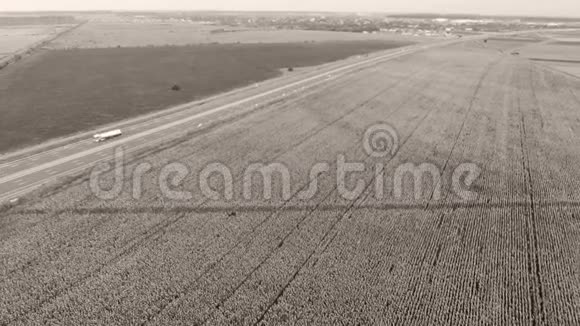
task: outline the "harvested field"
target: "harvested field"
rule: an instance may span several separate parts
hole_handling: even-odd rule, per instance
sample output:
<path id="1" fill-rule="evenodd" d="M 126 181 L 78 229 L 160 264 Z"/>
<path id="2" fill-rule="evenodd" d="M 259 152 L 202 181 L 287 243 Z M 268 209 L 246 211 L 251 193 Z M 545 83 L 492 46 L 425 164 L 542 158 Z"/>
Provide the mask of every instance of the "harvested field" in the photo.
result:
<path id="1" fill-rule="evenodd" d="M 166 24 L 92 22 L 53 43 L 52 47 L 57 49 L 86 48 L 134 47 L 203 44 L 212 43 L 281 43 L 343 41 L 366 41 L 371 40 L 382 41 L 425 42 L 433 39 L 427 38 L 404 36 L 390 33 L 370 34 L 339 32 L 288 30 L 267 30 L 234 28 L 222 26 L 195 24 Z"/>
<path id="2" fill-rule="evenodd" d="M 530 58 L 558 59 L 563 60 L 580 60 L 580 51 L 578 51 L 578 47 L 573 45 L 566 45 L 552 46 L 548 44 L 540 44 L 536 45 L 530 46 L 522 49 L 522 54 L 527 57 Z"/>
<path id="3" fill-rule="evenodd" d="M 33 14 L 25 14 L 21 13 L 10 15 L 2 14 L 0 17 L 0 26 L 27 26 L 50 25 L 74 25 L 78 23 L 73 16 L 58 16 L 42 15 L 38 16 Z"/>
<path id="4" fill-rule="evenodd" d="M 570 40 L 564 40 L 560 41 L 550 42 L 550 45 L 554 45 L 575 46 L 580 46 L 580 41 Z"/>
<path id="5" fill-rule="evenodd" d="M 165 108 L 271 78 L 281 74 L 281 69 L 316 65 L 370 52 L 398 47 L 409 44 L 401 42 L 362 41 L 358 42 L 336 42 L 287 44 L 223 45 L 203 45 L 180 47 L 58 50 L 45 52 L 24 60 L 18 65 L 11 66 L 0 73 L 0 152 L 21 146 L 33 144 L 112 122 Z M 180 91 L 171 90 L 174 85 L 179 85 Z"/>
<path id="6" fill-rule="evenodd" d="M 580 63 L 580 60 L 572 60 L 554 59 L 535 58 L 531 58 L 529 59 L 533 61 L 546 62 L 565 63 Z"/>
<path id="7" fill-rule="evenodd" d="M 0 26 L 0 62 L 4 58 L 20 50 L 25 49 L 53 35 L 55 35 L 66 28 L 66 26 Z"/>
<path id="8" fill-rule="evenodd" d="M 277 325 L 281 324 L 476 325 L 580 325 L 580 165 L 580 81 L 542 68 L 530 61 L 489 49 L 457 45 L 399 58 L 317 86 L 239 118 L 210 131 L 174 140 L 126 163 L 126 173 L 146 160 L 153 168 L 144 174 L 140 199 L 133 199 L 131 174 L 124 174 L 124 191 L 113 200 L 99 200 L 91 192 L 86 175 L 37 194 L 37 198 L 0 212 L 0 274 L 0 324 L 140 324 Z M 293 180 L 290 199 L 282 198 L 276 190 L 272 199 L 261 199 L 256 195 L 263 187 L 253 183 L 254 197 L 210 200 L 200 191 L 197 177 L 208 162 L 227 164 L 237 185 L 249 163 L 278 162 L 287 167 Z M 328 161 L 333 172 L 341 155 L 348 161 L 364 163 L 365 169 L 345 184 L 353 190 L 357 179 L 365 185 L 350 199 L 343 197 L 334 172 L 322 173 L 317 180 L 316 196 L 303 200 L 298 192 L 311 186 L 308 177 L 313 165 Z M 441 172 L 441 196 L 432 185 L 414 199 L 412 177 L 402 184 L 405 196 L 399 199 L 394 196 L 393 175 L 405 163 L 431 163 Z M 368 127 L 386 121 L 398 131 L 399 147 L 393 157 L 370 158 L 361 141 Z M 158 186 L 160 171 L 168 162 L 182 162 L 192 172 L 173 190 L 190 190 L 191 198 L 183 201 L 167 200 Z M 454 170 L 463 163 L 477 164 L 481 173 L 468 188 L 476 194 L 468 200 L 452 187 Z M 102 183 L 112 187 L 113 172 Z M 274 189 L 281 189 L 280 180 L 274 179 Z"/>
<path id="9" fill-rule="evenodd" d="M 546 62 L 548 67 L 552 68 L 570 75 L 573 76 L 580 78 L 580 61 L 572 63 L 549 62 L 544 61 L 543 60 L 544 65 Z"/>
<path id="10" fill-rule="evenodd" d="M 522 43 L 536 43 L 541 41 L 542 40 L 536 37 L 528 37 L 530 38 L 524 37 L 492 37 L 487 39 L 489 40 L 487 41 L 494 42 L 504 42 L 515 43 L 513 42 Z"/>
<path id="11" fill-rule="evenodd" d="M 573 38 L 560 38 L 556 41 L 543 42 L 523 48 L 521 52 L 523 56 L 540 64 L 546 65 L 551 68 L 559 70 L 566 73 L 580 77 L 580 71 L 578 65 L 580 62 L 580 53 L 578 45 L 579 43 Z M 571 37 L 578 35 L 576 34 L 572 34 Z"/>
<path id="12" fill-rule="evenodd" d="M 498 51 L 510 51 L 512 50 L 530 46 L 537 43 L 541 42 L 541 39 L 536 37 L 525 37 L 527 38 L 519 37 L 493 37 L 487 39 L 487 42 L 479 41 L 477 46 L 491 50 Z"/>

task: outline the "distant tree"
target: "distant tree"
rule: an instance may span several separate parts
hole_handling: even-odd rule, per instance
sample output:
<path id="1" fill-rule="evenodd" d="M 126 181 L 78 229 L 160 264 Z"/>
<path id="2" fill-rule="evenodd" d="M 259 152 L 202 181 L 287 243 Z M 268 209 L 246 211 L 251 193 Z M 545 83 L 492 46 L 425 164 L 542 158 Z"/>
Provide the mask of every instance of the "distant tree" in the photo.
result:
<path id="1" fill-rule="evenodd" d="M 289 67 L 288 70 L 288 72 L 293 72 L 294 70 L 294 68 L 293 67 Z"/>
<path id="2" fill-rule="evenodd" d="M 176 84 L 172 86 L 171 90 L 174 91 L 180 91 L 181 89 L 182 88 L 178 85 Z"/>

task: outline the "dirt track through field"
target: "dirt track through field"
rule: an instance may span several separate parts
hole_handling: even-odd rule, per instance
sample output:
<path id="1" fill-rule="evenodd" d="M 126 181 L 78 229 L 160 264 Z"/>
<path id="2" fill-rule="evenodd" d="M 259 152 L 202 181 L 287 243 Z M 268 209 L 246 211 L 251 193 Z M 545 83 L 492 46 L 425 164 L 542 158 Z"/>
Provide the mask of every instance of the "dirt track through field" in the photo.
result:
<path id="1" fill-rule="evenodd" d="M 577 108 L 580 82 L 527 61 L 480 45 L 464 44 L 418 53 L 357 72 L 253 112 L 201 134 L 184 137 L 127 163 L 127 172 L 145 160 L 154 168 L 144 176 L 142 199 L 131 199 L 130 178 L 125 179 L 126 191 L 114 200 L 102 201 L 91 195 L 86 178 L 67 184 L 37 200 L 4 212 L 0 217 L 0 252 L 2 256 L 0 308 L 0 324 L 34 324 L 45 322 L 64 324 L 223 324 L 355 324 L 574 325 L 580 323 L 580 229 L 579 172 L 580 112 Z M 208 163 L 221 162 L 229 167 L 236 182 L 243 180 L 244 170 L 251 162 L 282 163 L 289 169 L 293 184 L 290 199 L 275 191 L 271 200 L 260 199 L 261 183 L 252 183 L 252 198 L 246 201 L 236 192 L 235 200 L 209 200 L 196 190 L 191 200 L 174 202 L 163 197 L 157 185 L 159 171 L 166 163 L 183 162 L 192 173 L 181 183 L 193 191 L 198 185 L 197 175 Z M 413 198 L 412 178 L 403 183 L 403 198 L 394 198 L 393 173 L 405 163 L 430 163 L 441 171 L 441 182 L 425 182 L 420 199 Z M 367 156 L 361 142 L 368 127 L 386 121 L 398 131 L 399 149 L 391 158 L 379 159 Z M 341 197 L 334 172 L 341 154 L 350 162 L 365 162 L 365 171 L 354 175 L 365 184 L 361 192 L 348 199 Z M 462 200 L 453 188 L 453 172 L 464 163 L 476 164 L 481 173 L 469 188 L 478 196 Z M 319 175 L 317 195 L 305 201 L 298 193 L 308 188 L 311 166 L 328 161 L 331 172 Z M 377 180 L 384 180 L 385 193 L 377 196 Z M 273 189 L 280 189 L 280 179 L 273 178 Z M 356 179 L 349 179 L 347 185 L 354 189 Z M 213 182 L 216 189 L 223 190 L 219 182 Z"/>

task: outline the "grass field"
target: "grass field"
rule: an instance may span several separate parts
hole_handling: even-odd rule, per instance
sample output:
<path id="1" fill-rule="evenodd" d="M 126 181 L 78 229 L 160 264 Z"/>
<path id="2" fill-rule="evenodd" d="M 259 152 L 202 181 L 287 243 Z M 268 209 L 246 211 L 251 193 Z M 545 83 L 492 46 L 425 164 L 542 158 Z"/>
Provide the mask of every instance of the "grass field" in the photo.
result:
<path id="1" fill-rule="evenodd" d="M 174 47 L 53 50 L 25 59 L 17 65 L 10 66 L 0 73 L 0 152 L 84 130 L 93 127 L 157 110 L 281 75 L 280 69 L 316 65 L 374 51 L 403 46 L 407 42 L 361 41 L 357 42 L 340 42 L 237 45 L 205 45 Z M 172 85 L 180 85 L 181 91 L 171 91 Z"/>

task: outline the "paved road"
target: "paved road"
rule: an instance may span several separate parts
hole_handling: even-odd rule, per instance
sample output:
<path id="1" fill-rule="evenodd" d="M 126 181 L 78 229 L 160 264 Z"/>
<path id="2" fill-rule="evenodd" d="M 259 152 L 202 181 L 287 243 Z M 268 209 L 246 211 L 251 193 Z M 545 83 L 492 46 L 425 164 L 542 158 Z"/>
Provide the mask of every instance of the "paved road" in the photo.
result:
<path id="1" fill-rule="evenodd" d="M 148 162 L 152 169 L 137 179 L 124 175 L 121 192 L 108 201 L 97 198 L 90 190 L 86 179 L 64 182 L 38 199 L 0 211 L 0 324 L 31 325 L 41 324 L 172 325 L 344 324 L 419 325 L 580 325 L 580 166 L 580 115 L 579 106 L 580 82 L 509 53 L 514 42 L 494 41 L 469 43 L 429 49 L 356 69 L 357 73 L 334 73 L 295 93 L 193 135 L 181 134 L 166 146 L 157 146 L 125 166 L 127 174 Z M 260 177 L 250 183 L 251 197 L 242 196 L 246 169 L 256 162 L 282 164 L 290 177 L 290 198 L 284 196 L 284 178 L 274 177 L 272 198 L 265 198 Z M 384 142 L 363 143 L 368 130 L 379 123 L 388 123 L 397 151 L 384 157 L 369 156 L 367 143 L 375 145 L 376 155 Z M 158 180 L 170 163 L 181 163 L 189 172 L 181 182 L 169 184 L 171 191 L 190 192 L 191 198 L 170 199 Z M 209 185 L 221 195 L 214 199 L 200 188 L 201 170 L 222 163 L 232 174 L 232 198 L 227 197 L 227 178 L 209 179 Z M 418 193 L 412 170 L 398 187 L 396 173 L 411 163 L 433 173 Z M 340 182 L 341 161 L 363 164 L 363 169 Z M 102 181 L 105 188 L 113 184 L 115 175 L 107 174 Z M 470 179 L 473 165 L 480 174 Z M 467 189 L 476 196 L 465 197 Z"/>
<path id="2" fill-rule="evenodd" d="M 179 106 L 178 110 L 170 110 L 166 113 L 155 113 L 148 119 L 143 117 L 117 125 L 110 125 L 109 129 L 122 128 L 125 134 L 123 139 L 97 146 L 87 139 L 46 151 L 12 160 L 0 159 L 0 202 L 10 201 L 60 177 L 73 174 L 95 165 L 98 162 L 112 157 L 112 148 L 122 145 L 136 150 L 174 136 L 176 128 L 191 128 L 191 124 L 201 127 L 210 122 L 218 120 L 234 111 L 239 112 L 264 105 L 281 98 L 298 95 L 312 87 L 340 77 L 367 66 L 390 60 L 419 51 L 455 43 L 481 39 L 486 36 L 475 36 L 460 40 L 442 41 L 432 44 L 416 45 L 341 63 L 328 65 L 323 69 L 309 73 L 265 83 L 253 89 L 236 92 L 229 96 L 219 96 L 203 101 Z"/>
<path id="3" fill-rule="evenodd" d="M 437 44 L 419 45 L 398 49 L 348 62 L 328 66 L 324 69 L 303 75 L 298 78 L 287 78 L 275 83 L 266 83 L 248 91 L 236 93 L 234 97 L 217 97 L 201 106 L 193 104 L 173 113 L 164 114 L 142 121 L 122 125 L 124 134 L 122 138 L 103 144 L 96 144 L 87 139 L 36 154 L 13 160 L 6 160 L 0 163 L 0 202 L 10 201 L 60 177 L 73 174 L 95 165 L 97 162 L 111 158 L 115 147 L 123 146 L 135 150 L 169 139 L 176 134 L 181 134 L 184 128 L 190 130 L 203 127 L 227 116 L 233 111 L 237 114 L 266 105 L 279 99 L 306 93 L 312 88 L 363 68 L 435 46 L 442 46 L 456 41 L 445 41 Z M 114 129 L 118 126 L 110 126 Z"/>

